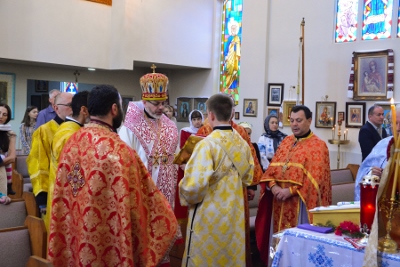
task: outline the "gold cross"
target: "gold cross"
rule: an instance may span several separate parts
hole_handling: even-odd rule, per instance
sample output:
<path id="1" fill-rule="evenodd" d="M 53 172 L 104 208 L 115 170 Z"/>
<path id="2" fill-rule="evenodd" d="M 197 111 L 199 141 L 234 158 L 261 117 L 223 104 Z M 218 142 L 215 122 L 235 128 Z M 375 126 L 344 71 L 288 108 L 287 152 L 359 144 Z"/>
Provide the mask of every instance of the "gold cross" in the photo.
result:
<path id="1" fill-rule="evenodd" d="M 282 174 L 284 174 L 286 171 L 288 167 L 286 164 L 286 162 L 284 166 L 283 164 L 282 170 Z"/>
<path id="2" fill-rule="evenodd" d="M 155 72 L 156 67 L 157 68 L 153 63 L 151 67 L 150 67 L 153 71 L 154 74 Z"/>
<path id="3" fill-rule="evenodd" d="M 153 157 L 153 165 L 156 166 L 159 164 L 158 159 L 159 159 L 159 155 L 156 153 Z"/>

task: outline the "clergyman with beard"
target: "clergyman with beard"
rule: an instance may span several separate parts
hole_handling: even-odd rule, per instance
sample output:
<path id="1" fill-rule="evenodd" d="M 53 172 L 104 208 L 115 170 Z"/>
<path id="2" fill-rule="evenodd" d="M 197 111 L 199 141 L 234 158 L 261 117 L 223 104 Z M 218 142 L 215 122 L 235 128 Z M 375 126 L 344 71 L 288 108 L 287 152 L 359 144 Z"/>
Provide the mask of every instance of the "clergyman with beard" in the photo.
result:
<path id="1" fill-rule="evenodd" d="M 54 266 L 158 266 L 163 259 L 175 237 L 179 225 L 168 202 L 156 186 L 136 152 L 120 139 L 116 131 L 123 121 L 123 114 L 120 95 L 114 87 L 107 85 L 99 85 L 90 91 L 88 99 L 88 108 L 90 115 L 90 122 L 73 134 L 66 143 L 60 156 L 53 197 L 48 246 L 48 257 Z M 148 229 L 159 229 L 159 225 L 165 225 L 162 234 L 155 234 Z"/>

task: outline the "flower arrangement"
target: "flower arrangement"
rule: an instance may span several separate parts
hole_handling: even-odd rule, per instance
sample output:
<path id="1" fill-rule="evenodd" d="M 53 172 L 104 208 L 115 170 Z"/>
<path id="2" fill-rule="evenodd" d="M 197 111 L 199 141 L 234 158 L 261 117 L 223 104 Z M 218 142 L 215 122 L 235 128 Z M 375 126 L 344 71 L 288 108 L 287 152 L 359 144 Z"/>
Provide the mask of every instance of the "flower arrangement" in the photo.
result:
<path id="1" fill-rule="evenodd" d="M 343 235 L 349 236 L 353 238 L 359 238 L 364 237 L 364 234 L 360 232 L 360 230 L 359 226 L 350 221 L 345 221 L 341 223 L 340 223 L 338 227 L 336 227 L 335 234 L 336 235 L 342 236 Z"/>

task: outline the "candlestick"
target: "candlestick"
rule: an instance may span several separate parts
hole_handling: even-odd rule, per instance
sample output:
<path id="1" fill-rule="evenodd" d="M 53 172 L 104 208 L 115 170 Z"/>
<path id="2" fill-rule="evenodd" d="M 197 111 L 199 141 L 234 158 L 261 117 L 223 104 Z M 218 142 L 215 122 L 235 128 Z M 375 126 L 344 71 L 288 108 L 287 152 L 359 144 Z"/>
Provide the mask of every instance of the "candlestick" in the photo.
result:
<path id="1" fill-rule="evenodd" d="M 394 99 L 392 97 L 391 99 L 391 109 L 392 125 L 392 131 L 395 143 L 396 144 L 397 139 L 396 122 L 396 112 L 394 103 Z"/>

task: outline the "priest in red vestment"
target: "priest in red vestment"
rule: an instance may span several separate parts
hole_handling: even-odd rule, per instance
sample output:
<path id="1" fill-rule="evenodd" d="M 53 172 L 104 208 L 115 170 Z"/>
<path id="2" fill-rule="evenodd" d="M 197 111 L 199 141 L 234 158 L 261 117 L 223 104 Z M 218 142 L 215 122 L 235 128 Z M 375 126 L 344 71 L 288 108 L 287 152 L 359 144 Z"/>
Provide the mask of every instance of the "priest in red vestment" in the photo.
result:
<path id="1" fill-rule="evenodd" d="M 101 85 L 94 88 L 89 94 L 88 105 L 91 121 L 72 136 L 65 145 L 60 157 L 58 171 L 54 187 L 48 247 L 48 259 L 56 266 L 158 266 L 174 241 L 177 229 L 177 221 L 167 200 L 157 188 L 137 154 L 124 142 L 119 137 L 115 129 L 121 125 L 123 117 L 120 97 L 117 90 L 111 86 Z"/>
<path id="2" fill-rule="evenodd" d="M 289 228 L 294 227 L 302 223 L 312 223 L 313 219 L 312 214 L 307 211 L 318 206 L 327 206 L 331 204 L 332 197 L 331 190 L 330 164 L 329 153 L 326 143 L 311 132 L 310 127 L 312 119 L 312 114 L 308 107 L 302 105 L 298 105 L 292 108 L 290 116 L 290 124 L 293 134 L 285 138 L 278 148 L 260 182 L 262 195 L 260 201 L 255 224 L 257 239 L 257 244 L 260 251 L 260 255 L 264 262 L 268 263 L 268 256 L 270 236 L 271 213 L 273 224 L 273 233 Z M 272 209 L 267 200 L 267 194 L 262 193 L 269 189 L 274 194 Z"/>

